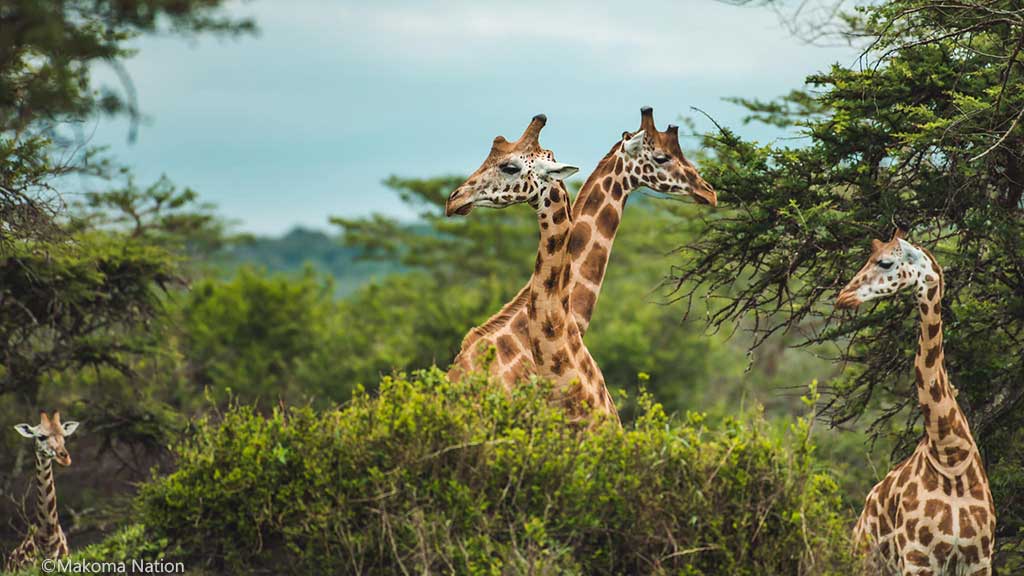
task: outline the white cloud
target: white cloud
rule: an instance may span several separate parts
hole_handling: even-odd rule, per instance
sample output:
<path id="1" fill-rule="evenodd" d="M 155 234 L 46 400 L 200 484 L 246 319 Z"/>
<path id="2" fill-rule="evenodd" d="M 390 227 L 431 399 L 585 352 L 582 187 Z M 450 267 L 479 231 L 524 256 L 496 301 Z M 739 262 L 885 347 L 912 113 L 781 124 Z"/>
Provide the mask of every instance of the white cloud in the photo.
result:
<path id="1" fill-rule="evenodd" d="M 403 3 L 389 2 L 350 3 L 310 0 L 299 5 L 279 3 L 254 4 L 258 20 L 270 35 L 276 29 L 289 29 L 308 38 L 316 37 L 325 50 L 337 50 L 390 65 L 466 69 L 507 66 L 515 73 L 515 56 L 534 62 L 549 61 L 551 66 L 582 65 L 611 74 L 622 73 L 677 76 L 721 76 L 741 74 L 771 74 L 779 68 L 822 59 L 822 49 L 804 46 L 779 25 L 773 12 L 755 7 L 737 7 L 710 0 L 667 1 L 642 3 L 622 0 L 614 2 L 550 1 L 489 2 L 453 1 Z M 837 50 L 836 58 L 848 56 L 849 50 Z"/>

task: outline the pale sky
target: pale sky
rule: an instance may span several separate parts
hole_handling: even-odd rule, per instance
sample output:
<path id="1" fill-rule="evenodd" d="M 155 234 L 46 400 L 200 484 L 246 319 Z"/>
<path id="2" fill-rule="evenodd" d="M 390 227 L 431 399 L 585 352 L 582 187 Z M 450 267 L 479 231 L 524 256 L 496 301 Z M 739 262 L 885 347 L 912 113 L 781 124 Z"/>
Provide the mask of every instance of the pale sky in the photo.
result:
<path id="1" fill-rule="evenodd" d="M 723 100 L 731 96 L 768 99 L 800 87 L 807 74 L 827 69 L 832 63 L 853 64 L 859 50 L 807 46 L 787 32 L 767 8 L 734 6 L 710 0 L 614 1 L 419 2 L 298 0 L 258 0 L 230 5 L 234 13 L 255 18 L 260 34 L 233 39 L 146 38 L 137 43 L 139 54 L 127 62 L 146 120 L 134 145 L 126 144 L 127 123 L 107 120 L 86 128 L 94 144 L 109 145 L 119 160 L 133 167 L 141 184 L 166 174 L 178 184 L 191 186 L 244 230 L 275 235 L 298 225 L 326 229 L 329 215 L 358 216 L 378 212 L 406 219 L 416 216 L 380 183 L 389 175 L 420 177 L 472 173 L 486 155 L 494 135 L 516 138 L 534 114 L 544 113 L 550 118 L 540 141 L 562 161 L 581 166 L 584 177 L 625 130 L 637 129 L 640 106 L 653 105 L 659 127 L 693 114 L 701 131 L 712 128 L 708 121 L 689 110 L 694 105 L 745 136 L 768 140 L 779 134 L 758 125 L 741 126 L 743 110 Z M 108 71 L 98 70 L 98 78 L 114 78 Z"/>

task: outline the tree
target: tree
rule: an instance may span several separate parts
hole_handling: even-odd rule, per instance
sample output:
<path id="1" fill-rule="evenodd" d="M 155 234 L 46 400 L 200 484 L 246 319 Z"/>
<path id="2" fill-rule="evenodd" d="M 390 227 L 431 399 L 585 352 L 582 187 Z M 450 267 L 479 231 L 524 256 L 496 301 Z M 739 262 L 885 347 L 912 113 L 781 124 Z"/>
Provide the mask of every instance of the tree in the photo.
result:
<path id="1" fill-rule="evenodd" d="M 872 236 L 887 240 L 896 222 L 911 229 L 912 239 L 932 249 L 946 273 L 947 364 L 992 476 L 999 518 L 999 536 L 1004 545 L 1024 527 L 1022 428 L 1024 422 L 1024 256 L 1024 129 L 1020 121 L 1024 113 L 1024 9 L 1016 2 L 895 0 L 865 7 L 843 18 L 845 35 L 869 41 L 860 67 L 837 66 L 808 78 L 809 88 L 771 102 L 737 100 L 751 111 L 750 119 L 802 130 L 807 145 L 793 148 L 747 142 L 725 128 L 703 139 L 709 153 L 702 163 L 703 174 L 716 186 L 727 209 L 709 217 L 704 235 L 685 249 L 674 275 L 684 298 L 697 286 L 711 290 L 718 304 L 709 319 L 713 326 L 748 321 L 756 346 L 775 333 L 799 335 L 802 346 L 829 345 L 847 370 L 833 383 L 829 414 L 834 425 L 852 422 L 868 413 L 873 434 L 899 433 L 898 453 L 906 454 L 919 430 L 912 374 L 917 324 L 910 298 L 880 303 L 847 318 L 833 313 L 832 298 L 858 268 Z"/>

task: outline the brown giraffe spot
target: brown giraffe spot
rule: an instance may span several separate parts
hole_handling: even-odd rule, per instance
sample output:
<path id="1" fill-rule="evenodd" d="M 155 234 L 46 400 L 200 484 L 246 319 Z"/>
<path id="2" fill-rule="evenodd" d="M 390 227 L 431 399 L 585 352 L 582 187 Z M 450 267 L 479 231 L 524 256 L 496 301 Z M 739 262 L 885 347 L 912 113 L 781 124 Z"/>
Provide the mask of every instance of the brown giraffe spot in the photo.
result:
<path id="1" fill-rule="evenodd" d="M 563 348 L 552 355 L 551 371 L 556 375 L 561 376 L 569 365 L 569 355 Z"/>
<path id="2" fill-rule="evenodd" d="M 943 479 L 943 493 L 948 496 L 952 496 L 952 484 L 951 480 L 947 477 L 943 475 L 942 481 Z"/>
<path id="3" fill-rule="evenodd" d="M 930 561 L 927 555 L 922 552 L 918 550 L 914 550 L 907 554 L 906 558 L 908 562 L 916 566 L 925 567 L 929 566 Z"/>
<path id="4" fill-rule="evenodd" d="M 931 410 L 930 405 L 924 404 L 920 406 L 925 426 L 929 426 L 931 423 Z"/>
<path id="5" fill-rule="evenodd" d="M 564 207 L 556 212 L 552 217 L 552 222 L 556 225 L 560 224 L 565 221 L 568 217 L 568 210 Z"/>
<path id="6" fill-rule="evenodd" d="M 934 537 L 931 531 L 928 526 L 922 525 L 919 531 L 917 540 L 922 544 L 926 546 L 930 544 Z"/>
<path id="7" fill-rule="evenodd" d="M 919 367 L 915 366 L 915 377 L 918 388 L 923 388 L 924 384 L 923 375 Z"/>
<path id="8" fill-rule="evenodd" d="M 951 430 L 951 425 L 948 416 L 939 416 L 936 421 L 937 434 L 940 440 L 948 436 Z"/>
<path id="9" fill-rule="evenodd" d="M 940 532 L 944 534 L 951 535 L 952 533 L 953 513 L 951 507 L 943 501 L 941 511 L 941 518 L 937 526 Z"/>
<path id="10" fill-rule="evenodd" d="M 879 525 L 879 534 L 883 536 L 890 534 L 893 531 L 889 521 L 887 515 L 881 515 L 878 517 Z"/>
<path id="11" fill-rule="evenodd" d="M 619 215 L 617 211 L 613 206 L 609 204 L 601 211 L 597 218 L 597 228 L 600 233 L 607 238 L 611 238 L 615 233 L 620 221 Z"/>
<path id="12" fill-rule="evenodd" d="M 978 563 L 980 559 L 979 551 L 977 545 L 969 545 L 965 546 L 961 545 L 959 548 L 960 555 L 968 565 Z"/>
<path id="13" fill-rule="evenodd" d="M 927 355 L 925 360 L 926 364 L 926 367 L 930 368 L 934 366 L 937 358 L 941 351 L 941 345 L 937 345 L 932 347 L 928 350 Z"/>
<path id="14" fill-rule="evenodd" d="M 934 339 L 942 327 L 940 323 L 930 324 L 928 328 L 929 339 Z"/>
<path id="15" fill-rule="evenodd" d="M 900 467 L 900 472 L 897 478 L 896 483 L 897 487 L 902 487 L 906 485 L 908 481 L 910 475 L 911 467 L 909 466 L 909 462 L 904 462 Z"/>
<path id="16" fill-rule="evenodd" d="M 567 287 L 569 284 L 571 273 L 571 265 L 567 265 L 563 267 L 561 282 L 561 287 Z M 568 297 L 567 297 L 562 300 L 567 310 L 568 304 Z"/>
<path id="17" fill-rule="evenodd" d="M 622 171 L 623 167 L 623 162 L 621 157 L 617 157 L 614 166 L 614 173 L 619 175 Z"/>
<path id="18" fill-rule="evenodd" d="M 565 232 L 561 234 L 555 234 L 549 237 L 546 244 L 546 247 L 548 254 L 553 254 L 561 249 L 564 243 L 565 239 L 567 235 Z"/>
<path id="19" fill-rule="evenodd" d="M 580 222 L 574 225 L 569 240 L 568 249 L 573 258 L 577 257 L 583 250 L 590 241 L 591 231 L 589 224 Z"/>
<path id="20" fill-rule="evenodd" d="M 906 522 L 904 529 L 910 541 L 914 541 L 917 537 L 916 527 L 918 523 L 918 519 L 914 518 L 909 518 Z"/>
<path id="21" fill-rule="evenodd" d="M 515 318 L 512 323 L 513 332 L 522 344 L 527 347 L 529 346 L 529 328 L 528 330 L 529 323 L 526 315 L 520 312 Z"/>
<path id="22" fill-rule="evenodd" d="M 561 267 L 555 266 L 550 269 L 548 276 L 544 279 L 543 283 L 546 293 L 549 295 L 559 289 L 559 281 L 561 273 Z"/>
<path id="23" fill-rule="evenodd" d="M 921 312 L 924 316 L 928 314 L 928 308 L 927 304 L 922 303 L 920 306 Z"/>
<path id="24" fill-rule="evenodd" d="M 937 286 L 933 286 L 928 289 L 927 295 L 927 299 L 930 303 L 933 300 L 937 291 Z M 926 276 L 926 282 L 932 282 L 935 280 L 930 276 Z"/>
<path id="25" fill-rule="evenodd" d="M 952 545 L 947 542 L 939 542 L 933 549 L 933 556 L 937 559 L 939 564 L 941 565 L 945 564 L 946 560 L 949 556 L 952 550 Z"/>
<path id="26" fill-rule="evenodd" d="M 595 284 L 599 284 L 602 280 L 608 256 L 607 249 L 600 245 L 595 245 L 588 255 L 585 258 L 581 267 L 582 276 Z"/>
<path id="27" fill-rule="evenodd" d="M 918 494 L 918 487 L 916 483 L 911 482 L 905 487 L 903 494 L 903 505 L 905 510 L 909 512 L 915 511 L 919 505 Z"/>
<path id="28" fill-rule="evenodd" d="M 571 305 L 575 313 L 584 318 L 590 318 L 596 301 L 596 296 L 588 287 L 578 284 L 573 288 Z"/>
<path id="29" fill-rule="evenodd" d="M 540 346 L 540 340 L 537 338 L 533 338 L 531 344 L 532 353 L 534 361 L 537 366 L 542 366 L 545 364 L 544 359 L 544 355 L 542 350 Z"/>
<path id="30" fill-rule="evenodd" d="M 617 201 L 622 198 L 623 190 L 622 186 L 620 182 L 616 181 L 613 185 L 611 191 L 611 195 L 613 199 Z"/>
<path id="31" fill-rule="evenodd" d="M 591 358 L 587 357 L 582 364 L 584 372 L 588 378 L 592 378 L 594 371 L 594 366 L 593 362 Z"/>
<path id="32" fill-rule="evenodd" d="M 937 403 L 943 398 L 943 392 L 939 385 L 938 385 L 937 381 L 933 381 L 929 389 L 930 394 L 933 401 Z"/>
<path id="33" fill-rule="evenodd" d="M 982 552 L 987 558 L 991 553 L 991 539 L 987 536 L 981 536 L 981 546 Z"/>
<path id="34" fill-rule="evenodd" d="M 962 508 L 959 510 L 960 538 L 965 539 L 972 539 L 977 533 L 971 521 L 971 517 L 969 511 L 966 509 Z"/>
<path id="35" fill-rule="evenodd" d="M 904 548 L 906 546 L 907 542 L 907 538 L 905 534 L 901 533 L 899 533 L 897 538 L 899 545 L 900 548 Z"/>
<path id="36" fill-rule="evenodd" d="M 962 498 L 964 494 L 964 487 L 963 480 L 962 476 L 957 476 L 955 480 L 954 487 L 955 493 L 958 498 Z M 966 455 L 965 457 L 962 459 L 966 459 Z"/>
<path id="37" fill-rule="evenodd" d="M 988 510 L 981 506 L 973 505 L 969 507 L 970 513 L 979 528 L 988 525 Z"/>
<path id="38" fill-rule="evenodd" d="M 556 338 L 556 322 L 552 318 L 550 314 L 543 320 L 541 328 L 542 332 L 547 339 L 551 340 Z"/>
<path id="39" fill-rule="evenodd" d="M 605 195 L 599 188 L 595 186 L 586 200 L 583 206 L 582 213 L 588 215 L 595 215 L 605 200 Z"/>
<path id="40" fill-rule="evenodd" d="M 607 191 L 610 189 L 611 185 L 613 179 L 611 175 L 607 175 L 601 182 L 601 187 L 603 191 Z"/>
<path id="41" fill-rule="evenodd" d="M 502 362 L 507 363 L 519 352 L 518 347 L 512 337 L 508 335 L 503 335 L 497 339 L 497 349 Z"/>
<path id="42" fill-rule="evenodd" d="M 940 314 L 941 308 L 940 302 L 936 302 L 933 307 L 933 310 L 934 314 Z"/>

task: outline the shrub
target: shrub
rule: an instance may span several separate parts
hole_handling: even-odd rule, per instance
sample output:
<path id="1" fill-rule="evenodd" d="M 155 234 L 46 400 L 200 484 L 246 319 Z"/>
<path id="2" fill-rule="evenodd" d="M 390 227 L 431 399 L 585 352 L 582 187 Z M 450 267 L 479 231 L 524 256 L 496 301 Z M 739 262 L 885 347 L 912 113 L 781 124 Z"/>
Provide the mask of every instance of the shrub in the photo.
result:
<path id="1" fill-rule="evenodd" d="M 851 574 L 847 521 L 834 480 L 816 468 L 806 419 L 784 430 L 770 430 L 759 415 L 729 420 L 712 430 L 701 415 L 688 415 L 682 423 L 671 423 L 660 406 L 644 397 L 638 421 L 624 430 L 606 421 L 585 431 L 567 423 L 559 410 L 548 405 L 549 391 L 541 382 L 510 395 L 491 391 L 481 379 L 452 384 L 436 369 L 384 380 L 376 397 L 361 391 L 343 408 L 318 413 L 309 407 L 275 411 L 266 418 L 247 406 L 234 406 L 218 418 L 199 421 L 194 436 L 177 447 L 179 470 L 142 487 L 138 501 L 148 540 L 174 543 L 174 555 L 191 567 L 207 566 L 230 573 L 254 572 L 394 574 L 430 572 L 488 574 L 516 573 L 639 574 Z"/>

